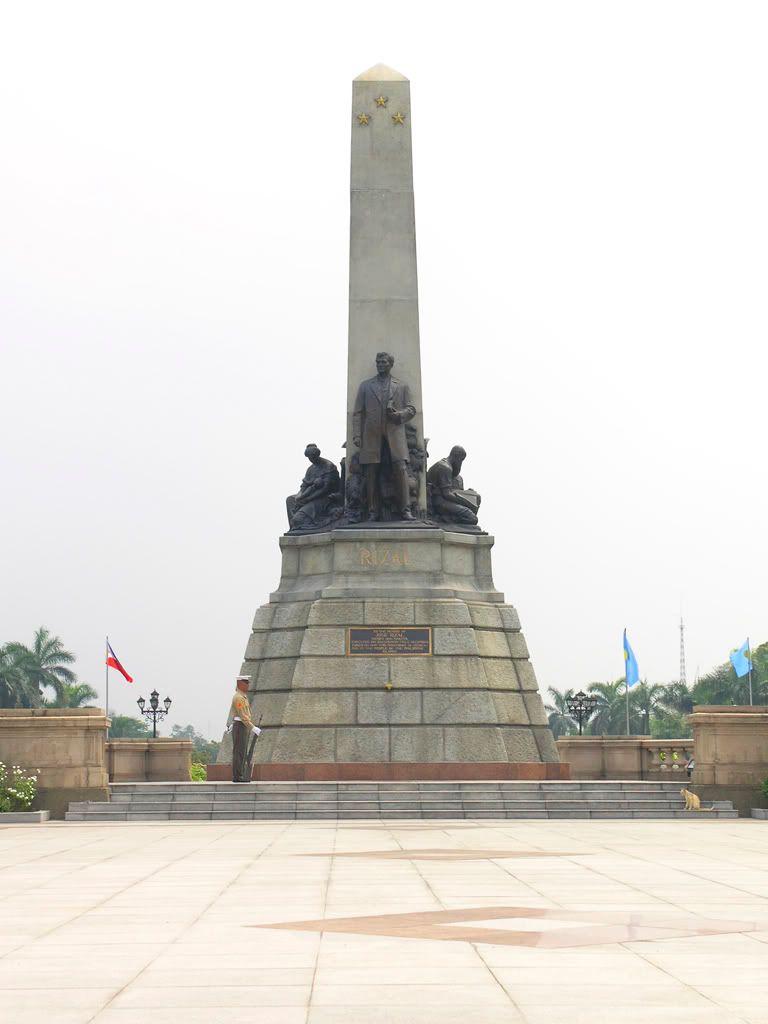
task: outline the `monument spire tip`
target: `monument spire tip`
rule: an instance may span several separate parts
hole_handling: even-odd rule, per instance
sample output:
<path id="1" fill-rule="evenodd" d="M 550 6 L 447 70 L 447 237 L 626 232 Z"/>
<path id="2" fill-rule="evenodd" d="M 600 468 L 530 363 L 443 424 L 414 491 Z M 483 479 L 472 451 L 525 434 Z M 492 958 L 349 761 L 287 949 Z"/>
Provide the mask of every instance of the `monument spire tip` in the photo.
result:
<path id="1" fill-rule="evenodd" d="M 405 76 L 384 64 L 379 63 L 357 76 L 354 80 L 359 81 L 387 82 L 396 81 L 409 81 Z"/>

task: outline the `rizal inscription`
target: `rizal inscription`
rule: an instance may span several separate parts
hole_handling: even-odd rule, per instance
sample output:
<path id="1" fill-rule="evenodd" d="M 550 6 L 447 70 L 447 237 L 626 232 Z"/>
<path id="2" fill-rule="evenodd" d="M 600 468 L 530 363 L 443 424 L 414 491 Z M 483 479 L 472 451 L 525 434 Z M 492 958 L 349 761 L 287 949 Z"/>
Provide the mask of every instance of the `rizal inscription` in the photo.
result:
<path id="1" fill-rule="evenodd" d="M 432 627 L 395 627 L 367 626 L 365 627 L 348 627 L 347 632 L 347 648 L 346 652 L 348 656 L 427 656 L 432 654 Z"/>

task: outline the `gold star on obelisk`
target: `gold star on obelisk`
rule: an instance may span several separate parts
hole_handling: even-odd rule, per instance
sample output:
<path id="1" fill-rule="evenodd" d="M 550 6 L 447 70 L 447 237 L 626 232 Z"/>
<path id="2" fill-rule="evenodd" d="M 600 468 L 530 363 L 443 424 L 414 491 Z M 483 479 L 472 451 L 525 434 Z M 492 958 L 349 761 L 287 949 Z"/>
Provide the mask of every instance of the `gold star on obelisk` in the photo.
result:
<path id="1" fill-rule="evenodd" d="M 388 101 L 388 97 L 381 95 L 375 99 L 377 107 L 385 107 Z"/>
<path id="2" fill-rule="evenodd" d="M 392 117 L 393 123 L 404 125 L 405 115 L 397 111 Z"/>
<path id="3" fill-rule="evenodd" d="M 357 115 L 359 125 L 368 125 L 370 120 L 370 115 L 366 113 L 361 113 Z"/>

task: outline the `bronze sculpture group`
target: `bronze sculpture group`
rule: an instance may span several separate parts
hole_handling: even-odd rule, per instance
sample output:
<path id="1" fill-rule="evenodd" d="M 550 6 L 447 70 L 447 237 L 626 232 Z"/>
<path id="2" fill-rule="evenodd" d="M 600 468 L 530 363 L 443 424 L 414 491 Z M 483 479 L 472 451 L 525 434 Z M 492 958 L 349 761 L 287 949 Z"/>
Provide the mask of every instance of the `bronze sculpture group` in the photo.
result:
<path id="1" fill-rule="evenodd" d="M 408 386 L 391 375 L 395 357 L 386 352 L 378 352 L 376 358 L 377 375 L 360 383 L 353 411 L 352 450 L 347 450 L 340 474 L 333 462 L 323 458 L 317 445 L 309 444 L 304 453 L 310 464 L 297 494 L 288 497 L 286 502 L 290 533 L 311 532 L 333 525 L 342 526 L 398 521 L 418 525 L 442 524 L 477 531 L 480 494 L 464 487 L 461 470 L 466 454 L 461 446 L 454 446 L 448 456 L 433 464 L 426 474 L 427 509 L 419 511 L 421 479 L 426 467 L 427 453 L 410 421 L 417 415 Z"/>

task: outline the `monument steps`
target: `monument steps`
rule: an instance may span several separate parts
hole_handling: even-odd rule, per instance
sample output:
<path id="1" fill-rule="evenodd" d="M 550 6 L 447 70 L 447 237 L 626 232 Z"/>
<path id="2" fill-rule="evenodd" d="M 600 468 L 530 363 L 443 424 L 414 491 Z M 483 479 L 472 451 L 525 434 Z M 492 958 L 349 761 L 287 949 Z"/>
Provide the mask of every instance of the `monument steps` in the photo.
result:
<path id="1" fill-rule="evenodd" d="M 733 818 L 738 816 L 729 801 L 719 801 L 701 815 L 685 811 L 679 791 L 684 782 L 680 779 L 671 782 L 593 781 L 564 782 L 364 783 L 117 783 L 110 786 L 110 802 L 72 802 L 65 820 L 95 823 L 114 821 L 186 821 L 410 819 L 514 818 L 518 819 Z"/>

